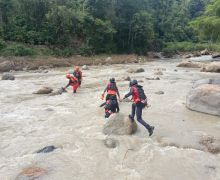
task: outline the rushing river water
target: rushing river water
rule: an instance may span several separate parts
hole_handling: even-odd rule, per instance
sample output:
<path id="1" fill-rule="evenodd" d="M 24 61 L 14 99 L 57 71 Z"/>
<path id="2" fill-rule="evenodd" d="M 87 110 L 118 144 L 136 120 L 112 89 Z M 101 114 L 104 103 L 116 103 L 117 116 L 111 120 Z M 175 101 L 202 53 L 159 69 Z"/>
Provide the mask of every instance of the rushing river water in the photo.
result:
<path id="1" fill-rule="evenodd" d="M 218 74 L 202 73 L 197 69 L 176 68 L 177 60 L 171 61 L 157 61 L 137 64 L 99 66 L 90 67 L 90 70 L 83 72 L 84 76 L 83 83 L 77 94 L 73 95 L 70 88 L 67 93 L 57 96 L 37 95 L 31 94 L 43 86 L 49 86 L 55 89 L 64 86 L 67 82 L 65 78 L 66 69 L 51 69 L 48 74 L 25 72 L 16 72 L 16 81 L 0 81 L 0 180 L 14 180 L 24 167 L 37 166 L 45 169 L 49 172 L 38 179 L 47 180 L 143 180 L 149 179 L 154 180 L 220 180 L 220 154 L 212 154 L 205 151 L 199 142 L 200 136 L 209 135 L 220 140 L 220 118 L 188 110 L 185 106 L 185 98 L 187 93 L 191 88 L 194 81 L 203 78 L 220 76 Z M 151 107 L 145 110 L 143 116 L 146 121 L 155 126 L 155 132 L 151 138 L 143 127 L 139 123 L 138 132 L 131 136 L 110 136 L 117 139 L 119 143 L 115 149 L 109 149 L 102 143 L 106 136 L 101 132 L 105 122 L 103 109 L 98 107 L 102 103 L 100 97 L 103 90 L 110 77 L 115 77 L 120 91 L 123 96 L 128 90 L 128 82 L 121 80 L 128 75 L 142 81 Z M 59 147 L 55 151 L 47 154 L 37 154 L 36 151 L 48 145 Z M 154 72 L 156 68 L 163 68 L 163 73 L 158 80 L 145 80 L 146 77 L 155 77 Z M 124 102 L 119 104 L 122 113 L 129 114 L 131 104 Z M 129 68 L 143 67 L 146 72 L 135 74 L 127 74 Z M 165 95 L 156 95 L 155 91 L 164 91 Z"/>

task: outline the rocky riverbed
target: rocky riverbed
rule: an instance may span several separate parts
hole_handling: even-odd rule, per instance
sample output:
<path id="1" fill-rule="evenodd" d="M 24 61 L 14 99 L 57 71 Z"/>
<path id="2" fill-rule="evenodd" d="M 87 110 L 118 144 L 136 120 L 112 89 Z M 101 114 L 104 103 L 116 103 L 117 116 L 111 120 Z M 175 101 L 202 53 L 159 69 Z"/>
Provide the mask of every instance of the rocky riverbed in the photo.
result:
<path id="1" fill-rule="evenodd" d="M 147 179 L 158 180 L 168 179 L 173 180 L 215 180 L 220 179 L 220 117 L 193 111 L 186 108 L 186 97 L 196 80 L 207 78 L 220 78 L 219 73 L 200 72 L 201 69 L 176 67 L 180 60 L 160 60 L 136 64 L 93 66 L 83 72 L 84 76 L 83 83 L 77 94 L 73 95 L 70 89 L 65 93 L 56 96 L 32 94 L 43 86 L 52 87 L 55 91 L 67 83 L 65 75 L 69 68 L 50 69 L 47 73 L 21 72 L 15 72 L 15 81 L 0 81 L 0 179 L 6 180 L 23 179 L 61 180 L 86 180 L 90 179 L 103 180 L 143 180 Z M 151 106 L 143 111 L 143 116 L 146 121 L 155 127 L 155 132 L 151 138 L 143 127 L 139 123 L 137 132 L 133 135 L 127 136 L 103 135 L 103 127 L 105 122 L 103 109 L 98 107 L 102 103 L 100 97 L 103 90 L 110 77 L 115 77 L 120 91 L 123 96 L 128 90 L 128 77 L 135 78 L 143 85 Z M 120 102 L 121 113 L 126 115 L 130 113 L 131 102 Z M 46 146 L 53 147 L 53 151 L 46 153 L 37 153 Z M 139 68 L 143 68 L 142 72 L 136 73 L 132 71 Z"/>

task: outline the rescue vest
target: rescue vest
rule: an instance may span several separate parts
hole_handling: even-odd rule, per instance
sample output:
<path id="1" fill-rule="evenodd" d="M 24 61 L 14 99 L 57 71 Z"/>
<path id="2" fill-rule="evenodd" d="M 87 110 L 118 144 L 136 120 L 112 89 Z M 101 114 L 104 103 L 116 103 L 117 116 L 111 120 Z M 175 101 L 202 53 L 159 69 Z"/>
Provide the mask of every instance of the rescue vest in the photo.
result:
<path id="1" fill-rule="evenodd" d="M 82 78 L 82 72 L 80 71 L 74 71 L 73 75 L 80 81 Z"/>
<path id="2" fill-rule="evenodd" d="M 147 99 L 143 89 L 142 86 L 132 86 L 133 95 L 133 99 L 134 103 L 136 103 L 140 102 L 145 103 L 146 99 Z"/>
<path id="3" fill-rule="evenodd" d="M 109 83 L 107 87 L 107 94 L 114 95 L 116 95 L 118 90 L 116 84 L 117 83 Z"/>

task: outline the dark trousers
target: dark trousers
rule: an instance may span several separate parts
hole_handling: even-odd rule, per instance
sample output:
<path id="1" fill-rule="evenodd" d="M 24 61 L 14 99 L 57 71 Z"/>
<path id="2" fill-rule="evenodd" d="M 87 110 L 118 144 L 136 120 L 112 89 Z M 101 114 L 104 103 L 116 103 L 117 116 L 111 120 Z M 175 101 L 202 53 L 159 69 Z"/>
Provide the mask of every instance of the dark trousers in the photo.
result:
<path id="1" fill-rule="evenodd" d="M 131 116 L 132 120 L 134 120 L 135 114 L 136 112 L 137 121 L 143 125 L 148 131 L 151 129 L 151 126 L 145 122 L 142 118 L 142 111 L 144 107 L 145 106 L 141 103 L 139 103 L 137 104 L 133 103 L 132 106 L 132 112 Z"/>

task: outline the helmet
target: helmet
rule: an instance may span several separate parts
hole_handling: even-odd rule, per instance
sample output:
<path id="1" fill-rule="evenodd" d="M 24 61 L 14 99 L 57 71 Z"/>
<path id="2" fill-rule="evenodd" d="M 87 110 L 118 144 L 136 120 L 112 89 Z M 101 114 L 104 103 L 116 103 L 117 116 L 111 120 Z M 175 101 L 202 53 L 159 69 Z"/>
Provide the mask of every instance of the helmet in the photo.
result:
<path id="1" fill-rule="evenodd" d="M 134 80 L 130 81 L 130 87 L 138 84 L 138 81 L 137 80 Z"/>
<path id="2" fill-rule="evenodd" d="M 80 70 L 80 67 L 79 66 L 75 66 L 75 70 L 78 71 Z"/>
<path id="3" fill-rule="evenodd" d="M 69 75 L 68 73 L 66 76 L 67 79 L 70 79 L 71 77 L 70 73 Z"/>
<path id="4" fill-rule="evenodd" d="M 110 81 L 111 83 L 115 83 L 115 78 L 111 78 Z"/>

